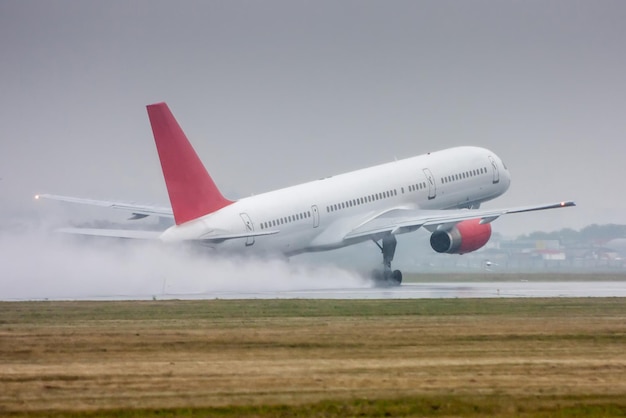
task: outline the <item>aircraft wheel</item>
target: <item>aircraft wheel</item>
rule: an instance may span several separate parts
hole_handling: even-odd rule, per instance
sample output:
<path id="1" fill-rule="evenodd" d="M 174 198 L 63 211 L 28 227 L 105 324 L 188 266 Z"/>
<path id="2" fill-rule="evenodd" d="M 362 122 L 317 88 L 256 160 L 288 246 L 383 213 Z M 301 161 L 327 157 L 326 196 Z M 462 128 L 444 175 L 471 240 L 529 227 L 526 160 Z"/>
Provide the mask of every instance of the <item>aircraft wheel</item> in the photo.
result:
<path id="1" fill-rule="evenodd" d="M 400 270 L 394 270 L 391 275 L 389 279 L 389 280 L 393 286 L 394 285 L 399 286 L 402 282 L 402 274 Z"/>

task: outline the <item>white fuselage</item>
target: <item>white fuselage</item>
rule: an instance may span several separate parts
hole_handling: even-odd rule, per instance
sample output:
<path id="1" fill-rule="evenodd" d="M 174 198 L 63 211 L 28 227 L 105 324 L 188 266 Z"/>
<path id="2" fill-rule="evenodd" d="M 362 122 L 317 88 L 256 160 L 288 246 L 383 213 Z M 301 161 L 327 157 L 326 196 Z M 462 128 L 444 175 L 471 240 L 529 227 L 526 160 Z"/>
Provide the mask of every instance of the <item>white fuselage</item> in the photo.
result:
<path id="1" fill-rule="evenodd" d="M 242 199 L 213 213 L 183 224 L 171 227 L 160 236 L 162 241 L 202 240 L 203 236 L 216 233 L 233 234 L 268 232 L 268 235 L 251 236 L 246 239 L 228 240 L 206 243 L 209 247 L 231 251 L 250 250 L 291 255 L 305 252 L 331 250 L 353 244 L 358 241 L 344 239 L 345 235 L 357 225 L 390 210 L 399 209 L 425 210 L 444 209 L 473 208 L 504 193 L 510 185 L 510 174 L 500 158 L 487 149 L 475 147 L 457 147 L 367 168 Z"/>

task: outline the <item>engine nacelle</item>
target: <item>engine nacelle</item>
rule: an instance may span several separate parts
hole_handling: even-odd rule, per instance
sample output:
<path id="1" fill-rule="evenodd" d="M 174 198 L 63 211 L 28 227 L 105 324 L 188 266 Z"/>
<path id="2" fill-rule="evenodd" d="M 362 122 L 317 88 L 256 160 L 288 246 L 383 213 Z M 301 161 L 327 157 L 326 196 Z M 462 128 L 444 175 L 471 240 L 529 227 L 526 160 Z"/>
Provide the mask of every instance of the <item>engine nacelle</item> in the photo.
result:
<path id="1" fill-rule="evenodd" d="M 473 219 L 460 222 L 451 229 L 435 231 L 431 236 L 430 241 L 431 246 L 437 253 L 463 254 L 477 250 L 485 245 L 491 237 L 491 228 L 490 223 L 480 224 L 480 219 Z"/>

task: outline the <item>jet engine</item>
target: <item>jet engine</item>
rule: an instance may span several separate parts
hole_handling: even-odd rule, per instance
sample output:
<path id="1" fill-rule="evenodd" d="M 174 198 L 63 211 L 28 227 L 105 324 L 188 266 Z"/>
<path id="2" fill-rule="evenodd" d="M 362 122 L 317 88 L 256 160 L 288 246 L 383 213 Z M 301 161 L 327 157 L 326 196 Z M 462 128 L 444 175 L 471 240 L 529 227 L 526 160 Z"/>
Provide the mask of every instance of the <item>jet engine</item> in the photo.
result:
<path id="1" fill-rule="evenodd" d="M 432 233 L 430 240 L 431 247 L 438 253 L 463 254 L 477 250 L 485 245 L 491 237 L 491 228 L 490 223 L 480 224 L 480 219 L 473 219 L 460 222 L 450 229 L 446 230 L 439 230 Z"/>

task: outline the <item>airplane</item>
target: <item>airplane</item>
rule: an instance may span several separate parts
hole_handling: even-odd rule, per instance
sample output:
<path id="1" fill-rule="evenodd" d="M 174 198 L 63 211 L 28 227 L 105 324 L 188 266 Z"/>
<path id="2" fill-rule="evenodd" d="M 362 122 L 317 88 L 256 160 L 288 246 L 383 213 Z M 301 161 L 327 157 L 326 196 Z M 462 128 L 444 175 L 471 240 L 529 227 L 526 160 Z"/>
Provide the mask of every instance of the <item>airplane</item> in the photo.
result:
<path id="1" fill-rule="evenodd" d="M 64 228 L 63 232 L 78 234 L 135 239 L 153 239 L 168 243 L 190 242 L 221 251 L 269 254 L 280 254 L 288 257 L 302 253 L 332 250 L 372 240 L 382 252 L 382 267 L 376 277 L 378 282 L 391 285 L 401 285 L 402 272 L 391 269 L 397 243 L 396 236 L 423 228 L 429 231 L 431 248 L 438 253 L 463 254 L 477 250 L 487 243 L 491 235 L 491 223 L 501 215 L 575 206 L 573 201 L 500 209 L 480 209 L 480 205 L 505 193 L 510 186 L 511 178 L 508 168 L 496 154 L 485 148 L 466 146 L 446 149 L 325 178 L 232 201 L 224 197 L 209 174 L 167 105 L 163 102 L 146 106 L 169 197 L 171 208 L 47 194 L 36 195 L 37 199 L 49 199 L 114 208 L 132 212 L 132 219 L 140 219 L 151 215 L 174 218 L 174 225 L 162 231 L 116 230 L 84 228 Z"/>

